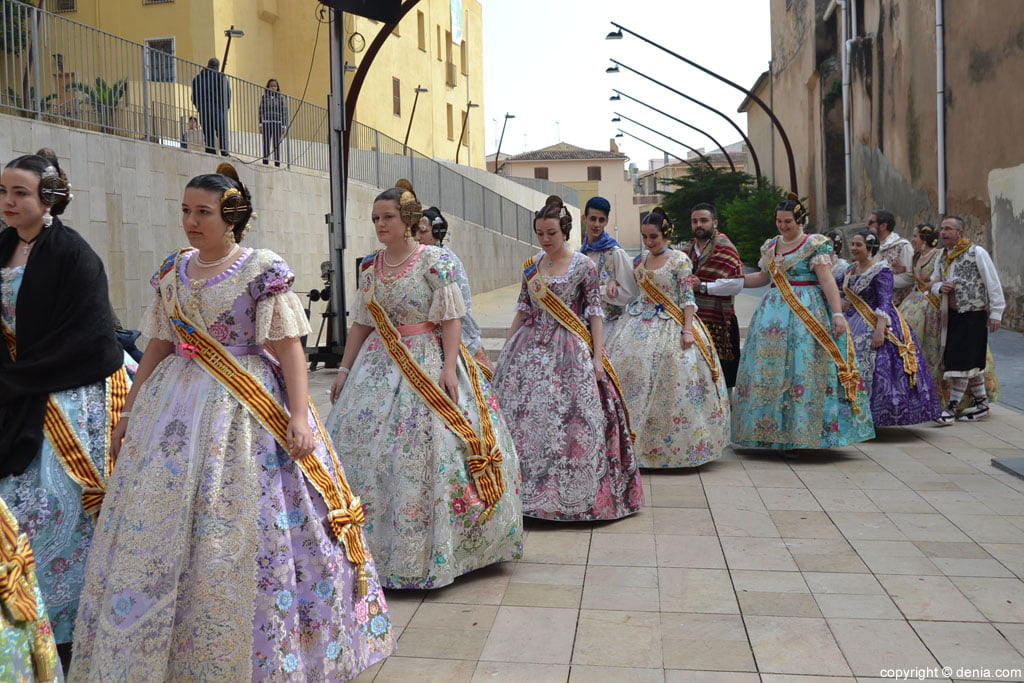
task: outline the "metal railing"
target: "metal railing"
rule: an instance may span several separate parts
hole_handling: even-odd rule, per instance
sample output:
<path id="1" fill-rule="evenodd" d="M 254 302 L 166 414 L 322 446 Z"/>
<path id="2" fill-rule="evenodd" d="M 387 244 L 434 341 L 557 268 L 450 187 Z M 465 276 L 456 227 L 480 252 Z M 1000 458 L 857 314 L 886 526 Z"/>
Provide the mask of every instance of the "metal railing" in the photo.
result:
<path id="1" fill-rule="evenodd" d="M 580 206 L 577 190 L 568 186 L 545 179 L 512 176 L 500 174 L 507 179 L 540 192 L 547 195 L 559 195 L 566 205 Z"/>
<path id="2" fill-rule="evenodd" d="M 139 44 L 14 0 L 0 0 L 0 112 L 38 119 L 87 130 L 195 150 L 226 153 L 242 159 L 275 161 L 274 142 L 280 133 L 280 163 L 329 173 L 329 126 L 326 108 L 286 95 L 274 96 L 266 87 L 218 72 L 157 48 L 174 49 L 170 40 Z M 348 176 L 381 187 L 390 187 L 402 176 L 410 180 L 425 203 L 438 206 L 445 212 L 528 243 L 537 244 L 532 229 L 532 211 L 370 127 L 353 121 Z M 563 196 L 567 203 L 576 204 L 575 197 Z M 572 190 L 558 185 L 559 195 Z"/>
<path id="3" fill-rule="evenodd" d="M 240 158 L 275 160 L 275 147 L 282 164 L 326 171 L 329 165 L 327 109 L 283 94 L 278 98 L 262 85 L 235 78 L 173 55 L 173 38 L 139 44 L 14 0 L 0 0 L 0 111 L 109 134 L 194 149 L 229 153 Z"/>

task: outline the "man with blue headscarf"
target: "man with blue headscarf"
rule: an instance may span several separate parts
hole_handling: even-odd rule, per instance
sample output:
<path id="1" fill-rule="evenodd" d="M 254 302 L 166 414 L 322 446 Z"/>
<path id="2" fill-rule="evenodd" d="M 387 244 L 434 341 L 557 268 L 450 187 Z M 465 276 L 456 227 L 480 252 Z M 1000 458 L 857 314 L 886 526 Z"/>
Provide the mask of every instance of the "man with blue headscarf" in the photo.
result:
<path id="1" fill-rule="evenodd" d="M 595 196 L 588 200 L 584 209 L 584 228 L 583 239 L 580 251 L 593 261 L 597 267 L 600 280 L 600 289 L 604 311 L 604 338 L 607 338 L 610 331 L 623 312 L 625 306 L 635 298 L 638 292 L 638 287 L 634 276 L 630 257 L 606 231 L 611 210 L 610 202 L 603 197 Z"/>

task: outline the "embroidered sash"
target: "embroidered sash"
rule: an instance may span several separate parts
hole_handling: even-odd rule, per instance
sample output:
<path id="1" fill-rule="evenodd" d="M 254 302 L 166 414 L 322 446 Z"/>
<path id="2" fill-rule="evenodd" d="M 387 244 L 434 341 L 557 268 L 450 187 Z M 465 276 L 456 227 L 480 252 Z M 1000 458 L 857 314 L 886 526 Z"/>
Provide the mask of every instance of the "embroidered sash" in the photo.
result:
<path id="1" fill-rule="evenodd" d="M 463 344 L 459 351 L 468 371 L 480 417 L 482 440 L 459 407 L 414 359 L 388 315 L 374 298 L 374 284 L 376 279 L 372 271 L 377 253 L 363 259 L 361 266 L 364 282 L 362 293 L 368 309 L 375 322 L 377 330 L 389 355 L 410 385 L 429 407 L 466 445 L 469 452 L 468 465 L 481 498 L 489 506 L 477 521 L 484 522 L 491 518 L 496 510 L 496 505 L 506 490 L 500 467 L 504 458 L 496 442 L 496 436 L 489 412 L 489 407 L 484 397 L 479 375 L 475 370 L 478 366 Z"/>
<path id="2" fill-rule="evenodd" d="M 190 356 L 231 394 L 254 417 L 271 433 L 284 450 L 288 451 L 287 427 L 290 417 L 286 411 L 257 379 L 240 365 L 235 357 L 209 334 L 190 323 L 183 313 L 178 300 L 176 279 L 181 255 L 190 250 L 183 250 L 168 257 L 161 268 L 159 278 L 161 291 L 165 302 L 172 311 L 171 322 L 182 343 L 182 348 L 190 350 Z M 361 528 L 365 520 L 365 511 L 359 498 L 354 495 L 344 475 L 330 439 L 326 434 L 313 404 L 307 396 L 308 409 L 313 416 L 320 436 L 329 454 L 337 476 L 333 476 L 313 452 L 296 461 L 310 483 L 318 492 L 329 510 L 328 521 L 334 535 L 344 546 L 348 560 L 358 567 L 357 589 L 360 596 L 367 594 L 368 582 L 365 565 L 369 555 L 365 546 Z"/>
<path id="3" fill-rule="evenodd" d="M 860 413 L 856 401 L 860 376 L 855 361 L 852 335 L 847 330 L 847 350 L 845 358 L 831 334 L 810 312 L 799 300 L 785 275 L 780 269 L 775 258 L 769 258 L 768 263 L 768 270 L 772 280 L 789 307 L 805 325 L 817 342 L 829 355 L 836 365 L 838 378 L 845 391 L 847 399 L 851 404 L 854 413 Z"/>
<path id="4" fill-rule="evenodd" d="M 543 278 L 539 275 L 534 257 L 530 257 L 523 265 L 524 274 L 529 288 L 534 297 L 543 308 L 555 318 L 562 326 L 582 340 L 593 354 L 593 339 L 589 329 L 564 301 L 550 290 Z M 620 398 L 624 397 L 620 382 L 607 354 L 602 354 L 602 365 L 619 394 Z M 636 438 L 630 426 L 630 421 L 628 409 L 623 398 L 621 402 L 627 422 L 626 428 L 629 432 L 631 441 L 635 442 Z"/>
<path id="5" fill-rule="evenodd" d="M 0 602 L 14 620 L 18 622 L 36 622 L 32 645 L 32 657 L 37 680 L 54 680 L 53 664 L 57 657 L 51 626 L 45 618 L 40 620 L 38 616 L 39 607 L 36 596 L 35 559 L 27 534 L 20 533 L 17 521 L 4 500 L 0 497 Z"/>
<path id="6" fill-rule="evenodd" d="M 51 444 L 66 473 L 82 488 L 82 503 L 84 511 L 95 518 L 98 514 L 105 494 L 106 479 L 110 476 L 114 464 L 110 447 L 110 436 L 117 423 L 128 394 L 128 379 L 126 370 L 122 367 L 105 380 L 105 404 L 107 428 L 104 433 L 106 458 L 103 475 L 98 471 L 62 408 L 52 394 L 48 396 L 44 419 L 44 434 Z M 16 334 L 4 323 L 3 333 L 11 359 L 16 361 Z"/>
<path id="7" fill-rule="evenodd" d="M 914 341 L 908 324 L 899 310 L 894 308 L 898 319 L 903 337 L 902 342 L 890 329 L 886 329 L 885 338 L 896 346 L 904 366 L 904 371 L 909 377 L 910 386 L 915 388 L 918 369 L 917 360 L 917 346 Z M 878 316 L 863 299 L 848 286 L 844 284 L 844 292 L 856 310 L 872 328 L 876 328 L 878 321 Z"/>
<path id="8" fill-rule="evenodd" d="M 930 304 L 937 309 L 941 308 L 940 298 L 930 291 L 930 280 L 925 279 L 915 275 L 913 275 L 918 291 L 926 296 Z"/>
<path id="9" fill-rule="evenodd" d="M 665 309 L 680 326 L 684 327 L 684 313 L 675 302 L 670 299 L 653 281 L 644 264 L 638 263 L 633 267 L 637 274 L 636 279 L 638 284 L 650 298 Z M 702 334 L 694 334 L 694 340 L 700 353 L 704 358 L 711 370 L 713 381 L 717 384 L 720 374 L 719 366 L 713 346 L 709 346 Z M 698 316 L 694 315 L 691 323 L 710 339 L 708 330 Z"/>

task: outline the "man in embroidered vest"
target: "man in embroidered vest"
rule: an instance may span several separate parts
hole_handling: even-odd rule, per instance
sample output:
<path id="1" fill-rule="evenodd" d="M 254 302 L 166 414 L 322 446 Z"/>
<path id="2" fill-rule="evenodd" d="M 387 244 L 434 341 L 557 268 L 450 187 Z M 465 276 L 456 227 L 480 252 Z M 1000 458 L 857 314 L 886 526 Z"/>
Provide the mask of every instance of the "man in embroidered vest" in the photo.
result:
<path id="1" fill-rule="evenodd" d="M 722 366 L 727 387 L 734 387 L 740 356 L 740 341 L 739 326 L 734 310 L 733 295 L 740 291 L 728 283 L 716 281 L 743 277 L 743 265 L 737 250 L 728 237 L 718 231 L 717 211 L 711 203 L 698 203 L 691 211 L 691 229 L 695 237 L 681 247 L 693 263 L 693 273 L 690 277 L 698 307 L 697 315 L 707 328 L 714 343 Z"/>
<path id="2" fill-rule="evenodd" d="M 945 345 L 943 354 L 944 376 L 951 385 L 950 401 L 936 421 L 949 426 L 957 419 L 970 422 L 986 418 L 990 412 L 983 375 L 989 332 L 993 333 L 1000 328 L 1005 299 L 997 271 L 988 252 L 964 237 L 964 222 L 959 216 L 947 216 L 941 221 L 940 238 L 944 247 L 938 257 L 932 280 L 931 291 L 942 298 L 942 318 L 946 322 L 942 333 Z M 973 407 L 959 415 L 958 406 L 967 387 L 971 390 L 974 400 Z"/>
<path id="3" fill-rule="evenodd" d="M 895 217 L 891 212 L 884 210 L 875 210 L 868 219 L 867 227 L 877 231 L 880 241 L 880 245 L 877 260 L 888 262 L 894 274 L 894 305 L 898 306 L 910 293 L 914 285 L 912 270 L 913 256 L 913 248 L 909 241 L 899 236 L 895 231 Z"/>

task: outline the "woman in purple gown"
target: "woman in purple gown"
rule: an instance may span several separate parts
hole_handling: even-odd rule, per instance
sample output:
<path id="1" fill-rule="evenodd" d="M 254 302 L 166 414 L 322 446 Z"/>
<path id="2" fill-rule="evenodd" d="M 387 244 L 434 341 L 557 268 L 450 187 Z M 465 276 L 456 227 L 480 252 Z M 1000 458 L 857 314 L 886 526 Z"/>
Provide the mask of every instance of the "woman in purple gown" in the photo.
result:
<path id="1" fill-rule="evenodd" d="M 366 546 L 353 511 L 360 506 L 345 485 L 343 472 L 308 403 L 308 385 L 300 337 L 310 330 L 300 301 L 291 290 L 294 273 L 275 252 L 239 246 L 252 212 L 251 198 L 230 165 L 222 164 L 217 173 L 198 176 L 187 185 L 182 203 L 182 224 L 192 248 L 171 255 L 151 281 L 157 294 L 142 328 L 150 340 L 113 440 L 125 436 L 97 526 L 76 625 L 71 680 L 175 681 L 345 681 L 390 654 L 395 638 L 372 560 L 352 551 Z M 243 401 L 233 389 L 248 376 L 251 390 Z M 216 377 L 206 359 L 219 352 Z M 276 423 L 258 405 L 275 407 Z M 323 474 L 314 486 L 309 478 L 318 466 Z"/>
<path id="2" fill-rule="evenodd" d="M 886 262 L 873 260 L 879 248 L 878 236 L 869 231 L 862 231 L 855 234 L 849 246 L 853 262 L 839 283 L 845 297 L 844 307 L 852 335 L 860 374 L 870 397 L 870 406 L 875 426 L 909 425 L 927 422 L 937 417 L 941 410 L 936 389 L 923 354 L 912 330 L 893 306 L 893 274 Z"/>

